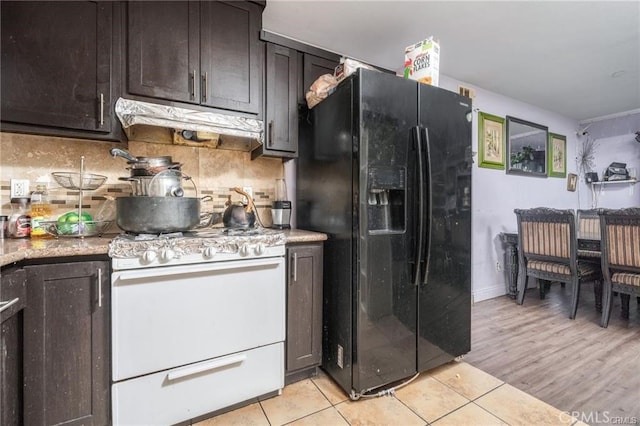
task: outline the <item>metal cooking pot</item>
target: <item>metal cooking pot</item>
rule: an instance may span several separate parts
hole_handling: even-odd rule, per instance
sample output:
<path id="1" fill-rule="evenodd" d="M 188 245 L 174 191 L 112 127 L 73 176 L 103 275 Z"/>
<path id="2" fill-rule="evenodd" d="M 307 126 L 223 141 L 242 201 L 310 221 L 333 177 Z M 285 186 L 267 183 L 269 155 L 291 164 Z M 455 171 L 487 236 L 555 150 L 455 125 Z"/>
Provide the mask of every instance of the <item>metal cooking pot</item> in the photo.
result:
<path id="1" fill-rule="evenodd" d="M 126 159 L 131 171 L 131 176 L 150 176 L 168 169 L 180 169 L 181 164 L 172 161 L 172 157 L 168 156 L 150 157 L 137 157 L 126 151 L 119 148 L 113 148 L 109 151 L 114 157 L 119 156 Z"/>
<path id="2" fill-rule="evenodd" d="M 141 176 L 153 176 L 166 170 L 174 170 L 181 171 L 181 163 L 172 162 L 166 166 L 160 166 L 152 167 L 144 165 L 129 168 L 130 172 L 130 176 L 134 177 Z"/>
<path id="3" fill-rule="evenodd" d="M 227 206 L 223 214 L 223 223 L 225 227 L 232 228 L 249 228 L 254 227 L 256 220 L 262 227 L 262 224 L 256 210 L 255 205 L 251 196 L 240 188 L 236 187 L 235 186 L 234 191 L 246 197 L 248 201 L 247 205 L 240 203 L 232 203 L 230 195 L 226 204 Z"/>
<path id="4" fill-rule="evenodd" d="M 120 180 L 130 181 L 133 196 L 166 196 L 181 197 L 185 194 L 182 184 L 182 180 L 191 181 L 197 194 L 197 190 L 193 181 L 189 176 L 179 170 L 173 169 L 168 169 L 153 175 L 145 176 L 120 177 Z"/>
<path id="5" fill-rule="evenodd" d="M 116 201 L 116 223 L 124 231 L 135 233 L 149 233 L 154 234 L 186 231 L 191 229 L 200 223 L 200 199 L 191 197 L 119 197 Z"/>

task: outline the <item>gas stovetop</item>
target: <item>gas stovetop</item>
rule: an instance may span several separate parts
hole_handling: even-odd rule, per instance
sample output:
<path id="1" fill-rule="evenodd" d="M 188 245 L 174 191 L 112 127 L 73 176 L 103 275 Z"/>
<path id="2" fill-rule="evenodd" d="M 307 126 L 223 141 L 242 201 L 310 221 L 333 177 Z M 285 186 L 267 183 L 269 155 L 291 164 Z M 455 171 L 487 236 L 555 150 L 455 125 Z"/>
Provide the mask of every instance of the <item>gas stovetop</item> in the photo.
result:
<path id="1" fill-rule="evenodd" d="M 228 260 L 247 259 L 283 255 L 286 240 L 283 232 L 278 230 L 262 228 L 203 228 L 192 231 L 157 235 L 145 234 L 130 234 L 126 233 L 119 235 L 112 240 L 109 247 L 109 252 L 114 270 L 199 263 L 205 263 Z"/>

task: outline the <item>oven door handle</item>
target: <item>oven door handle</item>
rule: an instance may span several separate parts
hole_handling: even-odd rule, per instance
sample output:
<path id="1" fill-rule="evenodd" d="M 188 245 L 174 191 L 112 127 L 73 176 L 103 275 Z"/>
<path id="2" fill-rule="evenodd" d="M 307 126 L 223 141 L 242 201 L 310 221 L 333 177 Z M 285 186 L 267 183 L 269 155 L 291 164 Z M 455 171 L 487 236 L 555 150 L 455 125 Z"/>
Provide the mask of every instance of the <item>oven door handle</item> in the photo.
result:
<path id="1" fill-rule="evenodd" d="M 243 354 L 225 358 L 223 359 L 218 359 L 204 362 L 170 371 L 167 375 L 167 379 L 170 381 L 180 379 L 200 373 L 233 365 L 243 363 L 247 358 L 247 354 Z"/>
<path id="2" fill-rule="evenodd" d="M 153 267 L 142 269 L 118 271 L 114 272 L 114 282 L 116 278 L 122 281 L 156 277 L 164 277 L 172 275 L 180 275 L 188 273 L 197 273 L 213 271 L 219 271 L 257 267 L 266 267 L 277 266 L 284 263 L 283 257 L 274 257 L 276 258 L 242 260 L 236 261 L 227 261 L 181 265 L 165 267 Z"/>

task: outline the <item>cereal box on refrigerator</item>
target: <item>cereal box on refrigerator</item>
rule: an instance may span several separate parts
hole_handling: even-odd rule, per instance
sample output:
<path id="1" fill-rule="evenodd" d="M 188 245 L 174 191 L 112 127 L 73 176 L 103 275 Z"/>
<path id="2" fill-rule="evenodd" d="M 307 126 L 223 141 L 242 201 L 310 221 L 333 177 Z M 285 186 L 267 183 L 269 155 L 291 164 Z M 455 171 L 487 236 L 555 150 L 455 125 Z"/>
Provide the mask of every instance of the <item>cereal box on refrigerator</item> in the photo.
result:
<path id="1" fill-rule="evenodd" d="M 407 47 L 405 51 L 404 77 L 428 84 L 438 86 L 439 74 L 439 51 L 440 49 L 438 40 L 431 37 Z"/>

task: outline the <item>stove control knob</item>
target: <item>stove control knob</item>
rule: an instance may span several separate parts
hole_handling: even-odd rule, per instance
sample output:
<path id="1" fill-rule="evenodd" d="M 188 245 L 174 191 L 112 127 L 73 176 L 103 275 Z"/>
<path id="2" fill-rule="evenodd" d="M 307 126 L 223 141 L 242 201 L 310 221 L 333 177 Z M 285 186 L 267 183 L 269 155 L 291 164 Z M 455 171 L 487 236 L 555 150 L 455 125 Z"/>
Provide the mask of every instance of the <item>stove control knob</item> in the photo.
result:
<path id="1" fill-rule="evenodd" d="M 239 254 L 242 256 L 248 256 L 250 253 L 250 245 L 246 243 L 239 248 Z"/>
<path id="2" fill-rule="evenodd" d="M 265 250 L 265 247 L 263 243 L 259 243 L 255 245 L 254 251 L 256 255 L 260 255 L 264 254 Z"/>
<path id="3" fill-rule="evenodd" d="M 141 258 L 144 263 L 148 264 L 154 262 L 157 258 L 157 253 L 152 250 L 148 250 L 143 253 Z"/>
<path id="4" fill-rule="evenodd" d="M 217 251 L 215 247 L 210 246 L 205 248 L 203 253 L 204 257 L 208 259 L 212 258 L 216 255 Z"/>
<path id="5" fill-rule="evenodd" d="M 160 256 L 160 260 L 164 262 L 167 262 L 175 258 L 176 254 L 174 250 L 168 248 L 162 250 Z"/>

